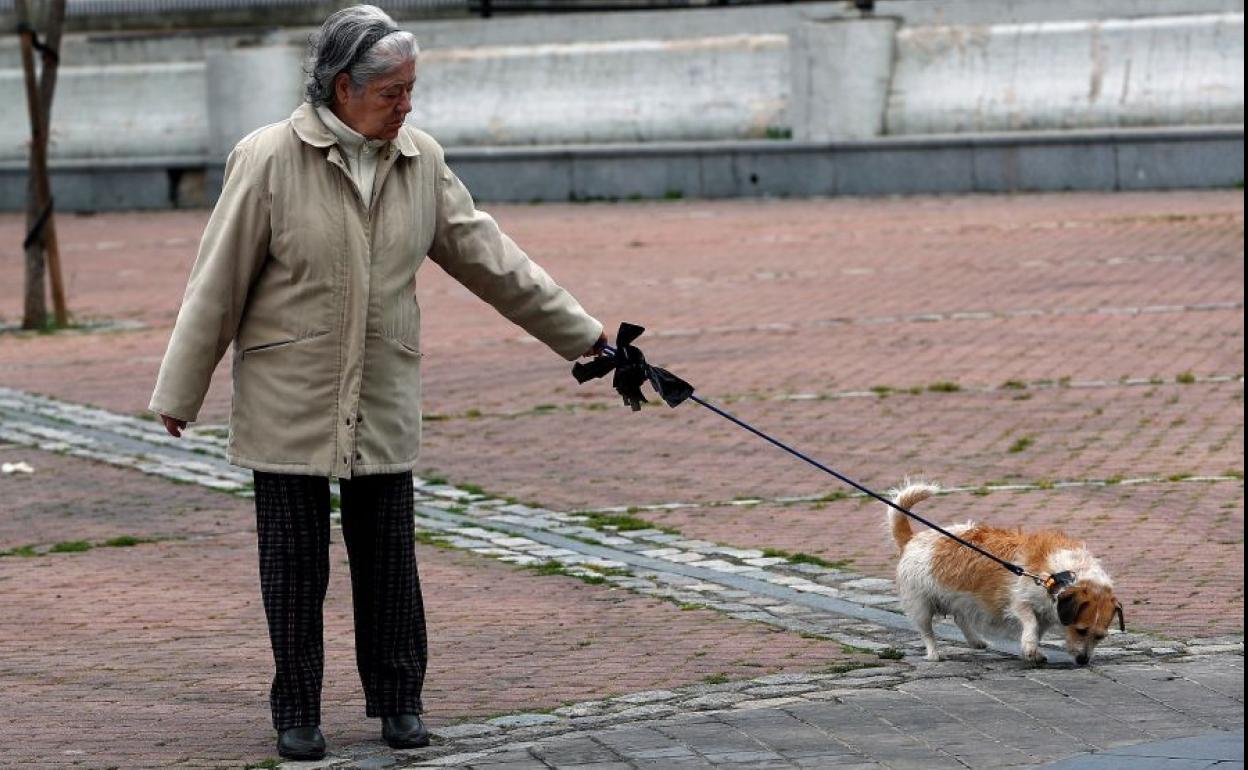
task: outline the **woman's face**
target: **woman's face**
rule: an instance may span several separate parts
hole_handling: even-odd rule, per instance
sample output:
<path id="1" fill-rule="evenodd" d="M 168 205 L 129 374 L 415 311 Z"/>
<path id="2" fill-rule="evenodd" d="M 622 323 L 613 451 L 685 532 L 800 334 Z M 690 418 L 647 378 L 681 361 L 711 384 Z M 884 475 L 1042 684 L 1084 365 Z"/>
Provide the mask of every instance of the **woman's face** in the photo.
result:
<path id="1" fill-rule="evenodd" d="M 416 61 L 409 61 L 368 82 L 362 90 L 355 92 L 346 73 L 340 73 L 335 80 L 335 91 L 336 101 L 332 109 L 338 117 L 351 128 L 369 139 L 393 140 L 397 136 L 406 116 L 412 109 L 411 95 L 416 75 Z"/>

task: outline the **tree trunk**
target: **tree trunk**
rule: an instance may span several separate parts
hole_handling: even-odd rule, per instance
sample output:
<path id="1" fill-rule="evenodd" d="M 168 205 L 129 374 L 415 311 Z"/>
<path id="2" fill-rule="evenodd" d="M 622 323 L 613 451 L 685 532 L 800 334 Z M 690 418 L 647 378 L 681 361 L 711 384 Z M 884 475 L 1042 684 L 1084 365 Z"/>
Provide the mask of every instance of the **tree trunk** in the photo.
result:
<path id="1" fill-rule="evenodd" d="M 51 195 L 47 172 L 47 153 L 51 108 L 54 96 L 59 59 L 58 55 L 65 12 L 65 0 L 54 0 L 45 7 L 47 14 L 47 37 L 42 51 L 42 66 L 36 90 L 33 54 L 34 42 L 33 22 L 27 0 L 18 0 L 16 7 L 19 22 L 28 25 L 21 30 L 23 67 L 26 75 L 27 99 L 32 129 L 30 168 L 28 180 L 27 232 L 32 234 L 25 245 L 26 265 L 26 289 L 23 328 L 42 328 L 47 322 L 44 275 L 45 271 L 45 252 L 52 277 L 54 304 L 57 326 L 66 326 L 68 321 L 59 261 L 59 253 L 51 208 Z M 36 226 L 46 208 L 46 219 L 36 232 Z"/>

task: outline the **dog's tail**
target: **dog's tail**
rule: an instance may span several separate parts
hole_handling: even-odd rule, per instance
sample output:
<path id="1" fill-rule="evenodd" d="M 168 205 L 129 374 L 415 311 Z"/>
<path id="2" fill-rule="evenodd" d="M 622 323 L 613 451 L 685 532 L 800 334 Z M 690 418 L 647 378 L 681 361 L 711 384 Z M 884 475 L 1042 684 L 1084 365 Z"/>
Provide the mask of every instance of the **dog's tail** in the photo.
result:
<path id="1" fill-rule="evenodd" d="M 891 490 L 891 498 L 894 503 L 907 509 L 939 492 L 940 488 L 935 484 L 920 482 L 911 482 L 907 479 L 900 488 Z M 913 535 L 913 532 L 909 518 L 893 508 L 887 507 L 888 523 L 893 538 L 899 550 L 903 550 Z"/>

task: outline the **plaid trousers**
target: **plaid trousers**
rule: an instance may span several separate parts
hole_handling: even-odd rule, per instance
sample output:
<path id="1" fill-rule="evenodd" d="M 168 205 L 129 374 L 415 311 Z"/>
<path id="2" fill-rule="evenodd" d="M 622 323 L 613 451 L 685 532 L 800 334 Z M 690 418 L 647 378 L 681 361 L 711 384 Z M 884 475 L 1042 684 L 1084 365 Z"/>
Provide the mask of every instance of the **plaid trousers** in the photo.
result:
<path id="1" fill-rule="evenodd" d="M 342 527 L 350 564 L 357 666 L 365 695 L 367 717 L 422 712 L 421 695 L 427 660 L 425 620 L 415 556 L 412 473 L 408 472 L 340 480 Z M 323 477 L 254 472 L 261 589 L 276 669 L 269 696 L 275 729 L 319 724 L 324 662 L 322 609 L 329 579 L 330 509 L 329 482 Z"/>

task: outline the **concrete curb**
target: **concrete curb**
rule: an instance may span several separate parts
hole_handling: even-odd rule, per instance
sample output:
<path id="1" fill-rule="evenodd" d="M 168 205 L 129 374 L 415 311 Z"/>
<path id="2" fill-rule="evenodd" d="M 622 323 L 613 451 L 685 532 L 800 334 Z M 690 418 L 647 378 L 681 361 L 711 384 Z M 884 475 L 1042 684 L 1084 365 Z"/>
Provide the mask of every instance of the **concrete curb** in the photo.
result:
<path id="1" fill-rule="evenodd" d="M 640 199 L 897 195 L 901 194 L 1086 190 L 1124 190 L 1231 187 L 1243 184 L 1243 125 L 1200 127 L 1134 128 L 893 137 L 849 142 L 742 141 L 507 147 L 448 148 L 447 159 L 479 200 L 498 202 L 553 202 Z M 210 207 L 219 192 L 223 162 L 205 157 L 181 156 L 144 159 L 64 159 L 51 164 L 53 191 L 62 212 Z M 0 210 L 25 210 L 26 164 L 0 162 Z"/>

